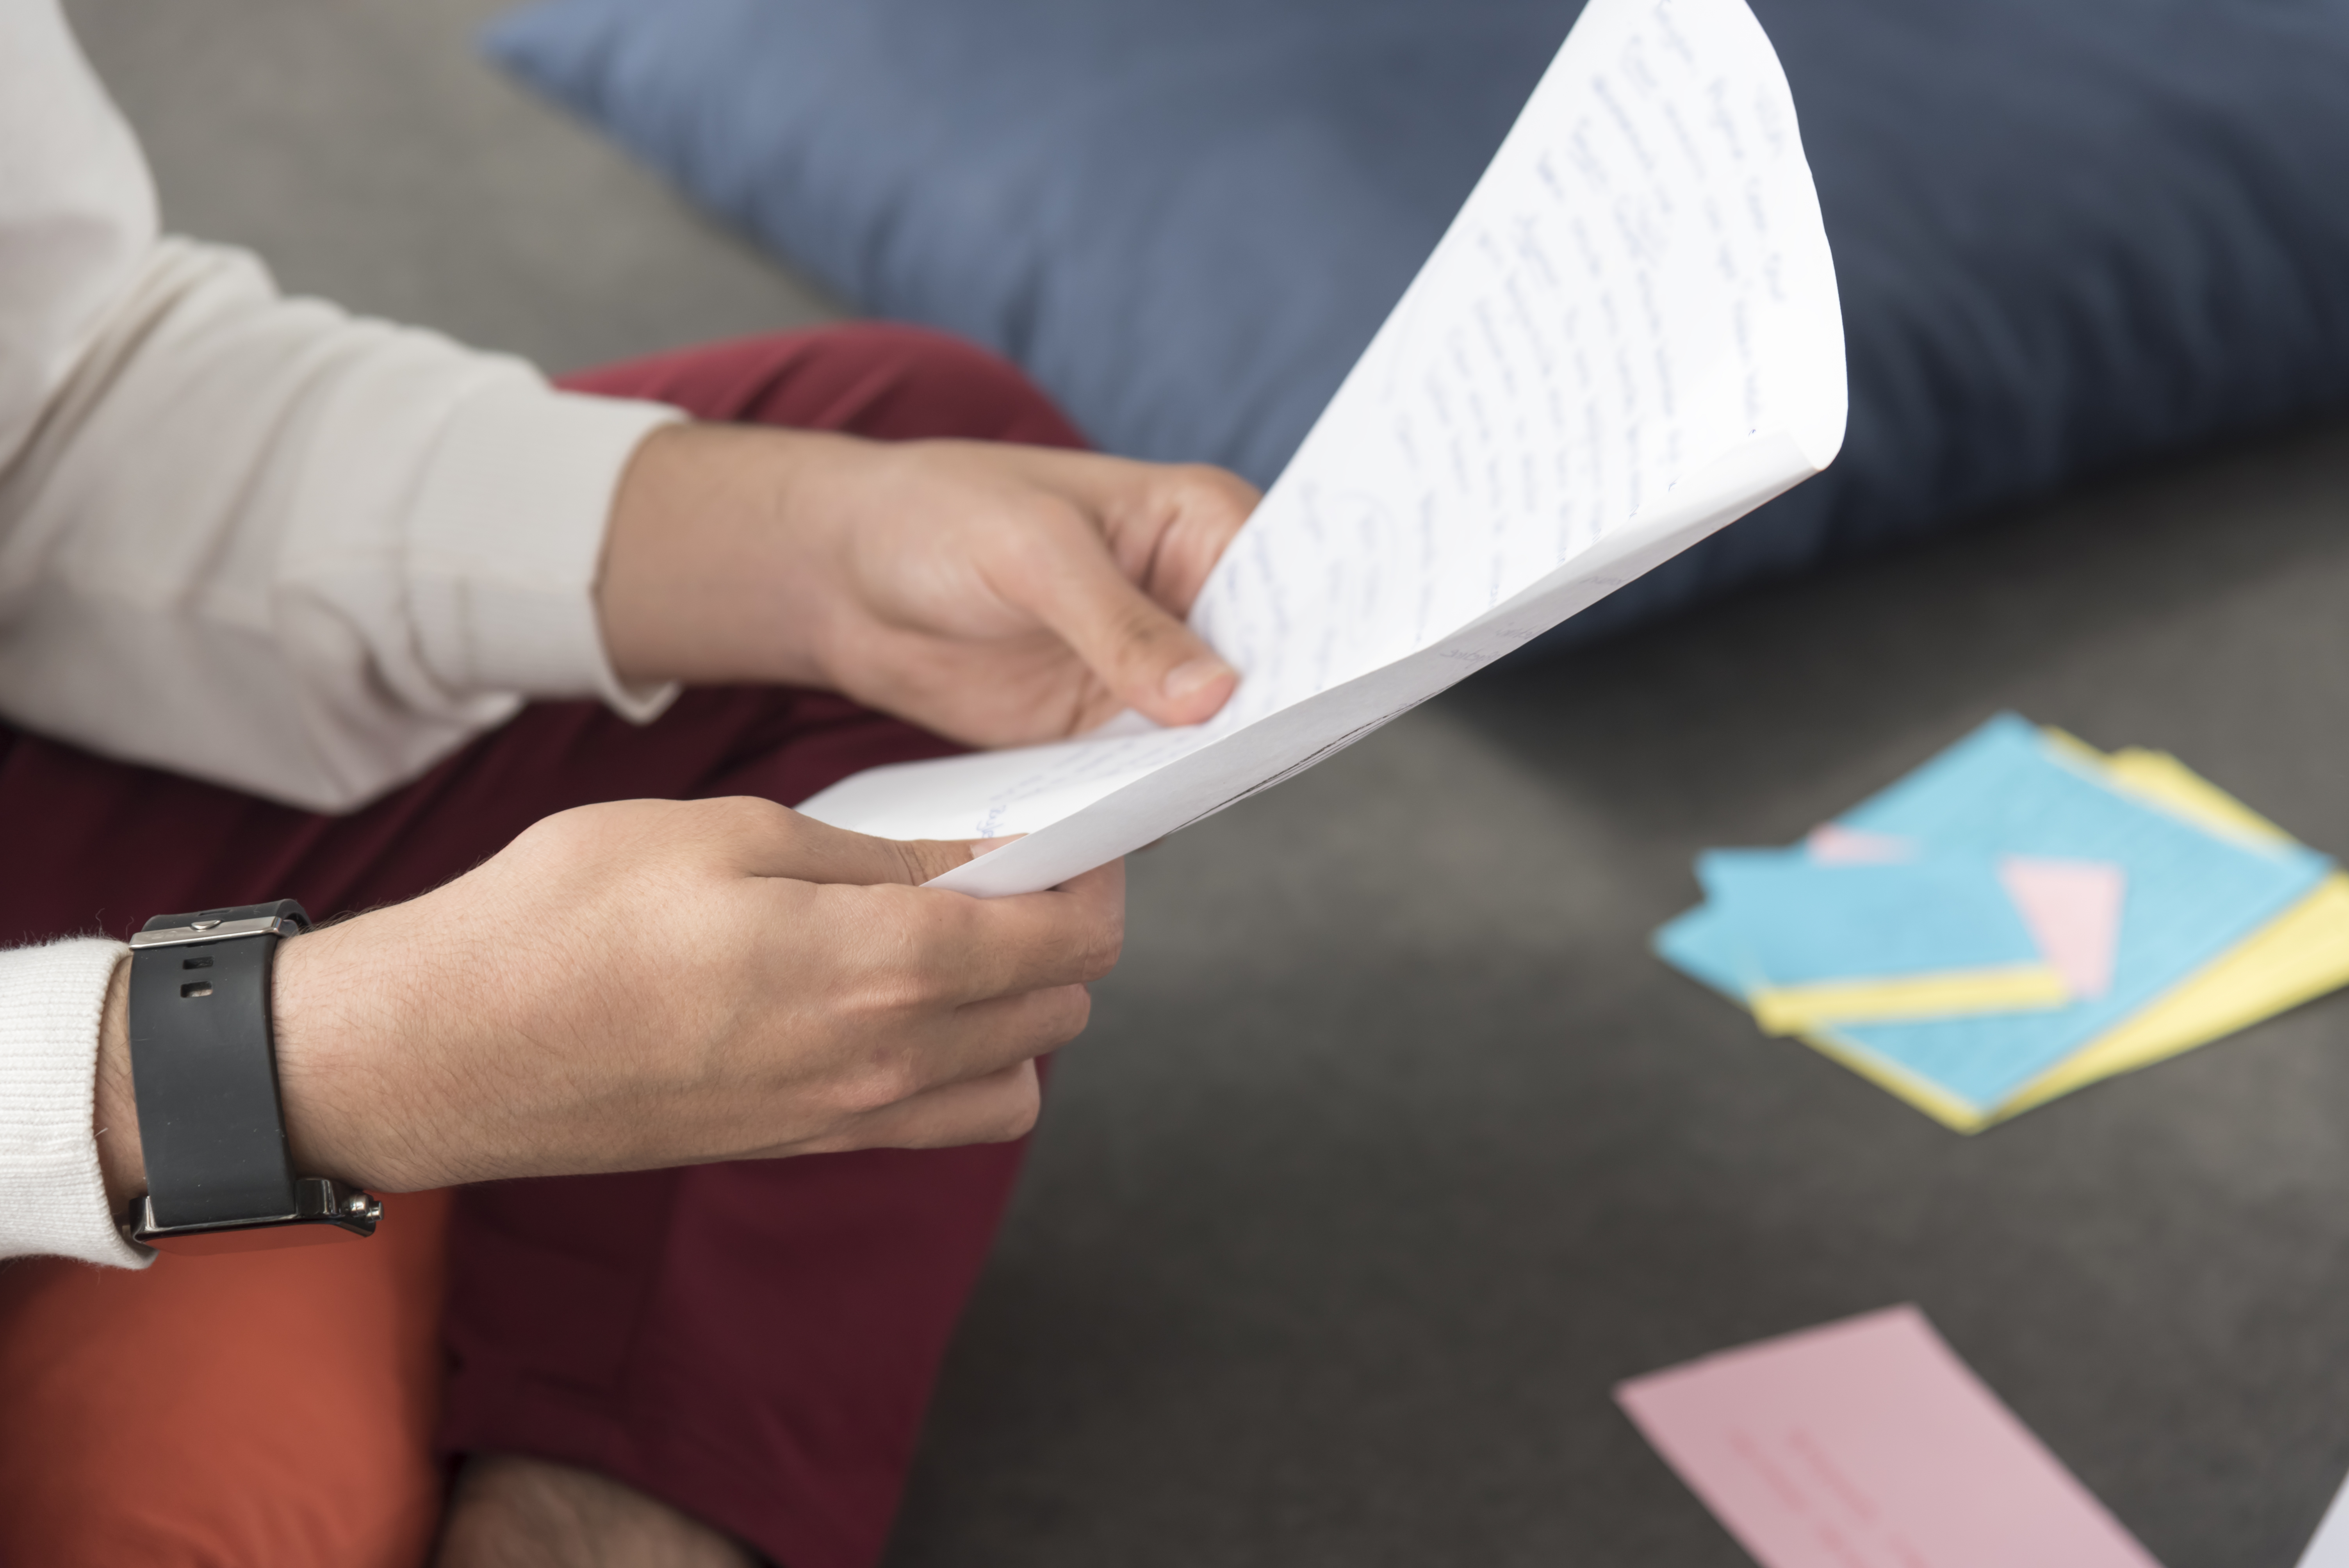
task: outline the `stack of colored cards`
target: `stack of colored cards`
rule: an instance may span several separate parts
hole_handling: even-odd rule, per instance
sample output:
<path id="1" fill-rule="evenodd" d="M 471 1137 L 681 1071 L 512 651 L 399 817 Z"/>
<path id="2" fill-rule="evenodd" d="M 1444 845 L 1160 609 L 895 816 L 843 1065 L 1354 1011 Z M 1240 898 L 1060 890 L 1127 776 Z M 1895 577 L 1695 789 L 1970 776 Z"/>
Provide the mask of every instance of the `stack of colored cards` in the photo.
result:
<path id="1" fill-rule="evenodd" d="M 1656 933 L 1656 950 L 1671 964 L 1750 1007 L 1765 1031 L 1799 1037 L 1957 1130 L 1971 1132 L 2092 1082 L 2207 1043 L 2349 983 L 2349 876 L 2166 754 L 2130 749 L 2108 755 L 2010 715 L 1994 719 L 1904 779 L 1789 849 L 1711 851 L 1697 864 L 1708 901 Z"/>

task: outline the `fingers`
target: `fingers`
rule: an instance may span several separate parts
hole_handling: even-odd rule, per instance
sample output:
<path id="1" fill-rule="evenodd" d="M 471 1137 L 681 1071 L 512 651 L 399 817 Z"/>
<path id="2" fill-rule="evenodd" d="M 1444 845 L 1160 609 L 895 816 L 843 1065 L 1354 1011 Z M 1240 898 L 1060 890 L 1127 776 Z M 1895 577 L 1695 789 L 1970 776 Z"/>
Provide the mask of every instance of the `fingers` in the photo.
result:
<path id="1" fill-rule="evenodd" d="M 1048 892 L 988 900 L 969 899 L 950 892 L 924 895 L 947 902 L 936 912 L 943 925 L 943 951 L 934 951 L 936 971 L 955 999 L 965 1004 L 1061 986 L 1089 984 L 1107 976 L 1119 958 L 1123 938 L 1124 871 L 1122 861 L 1098 869 Z"/>
<path id="2" fill-rule="evenodd" d="M 921 1047 L 919 1072 L 921 1089 L 985 1078 L 1059 1049 L 1081 1036 L 1090 1020 L 1091 995 L 1082 985 L 1070 985 L 968 1004 L 942 1019 L 936 1032 Z"/>
<path id="3" fill-rule="evenodd" d="M 1082 519 L 1072 517 L 1037 541 L 1014 581 L 999 585 L 1005 596 L 1021 604 L 1064 641 L 1121 701 L 1163 725 L 1201 723 L 1220 708 L 1237 686 L 1239 676 L 1198 637 L 1121 571 L 1101 532 Z"/>
<path id="4" fill-rule="evenodd" d="M 821 932 L 832 962 L 850 966 L 866 993 L 885 1007 L 942 1011 L 1052 988 L 1082 985 L 1105 977 L 1120 956 L 1123 934 L 1123 867 L 1116 861 L 1044 892 L 982 900 L 952 892 L 888 885 L 823 887 L 811 907 L 807 889 L 781 879 L 745 886 L 750 897 L 740 917 L 761 930 Z"/>
<path id="5" fill-rule="evenodd" d="M 919 885 L 970 861 L 978 851 L 968 842 L 877 838 L 829 825 L 760 798 L 741 797 L 696 804 L 712 820 L 712 830 L 726 840 L 736 869 L 748 875 L 823 883 Z"/>
<path id="6" fill-rule="evenodd" d="M 949 1006 L 1101 979 L 1113 967 L 1123 944 L 1123 862 L 1112 862 L 1047 892 L 988 900 L 918 885 L 972 857 L 972 843 L 873 839 L 815 823 L 759 800 L 712 804 L 768 809 L 804 835 L 780 845 L 768 834 L 740 848 L 745 879 L 730 884 L 743 902 L 738 916 L 762 930 L 821 932 L 833 950 L 862 965 L 885 992 Z M 819 884 L 813 908 L 807 903 L 811 883 Z"/>
<path id="7" fill-rule="evenodd" d="M 1262 500 L 1260 490 L 1230 470 L 1206 464 L 1164 465 L 1104 456 L 1026 449 L 1043 483 L 1069 496 L 1100 521 L 1119 561 L 1154 600 L 1178 615 L 1186 614 L 1211 570 Z"/>
<path id="8" fill-rule="evenodd" d="M 862 1130 L 874 1147 L 932 1148 L 1012 1140 L 1032 1130 L 1040 1109 L 1040 1084 L 1035 1061 L 1030 1058 L 993 1075 L 928 1091 L 901 1104 Z"/>
<path id="9" fill-rule="evenodd" d="M 1024 1136 L 1034 1126 L 1040 1105 L 1040 1083 L 1034 1061 L 1026 1060 L 991 1074 L 926 1090 L 863 1118 L 833 1138 L 778 1152 L 802 1153 L 871 1148 L 936 1148 L 1007 1141 Z"/>
<path id="10" fill-rule="evenodd" d="M 728 842 L 733 870 L 760 881 L 737 884 L 783 929 L 804 914 L 788 883 L 829 886 L 834 913 L 823 918 L 833 933 L 862 929 L 861 944 L 874 964 L 916 978 L 925 992 L 953 1005 L 1094 981 L 1113 968 L 1123 944 L 1124 877 L 1122 861 L 1096 869 L 1048 892 L 987 901 L 920 885 L 1008 841 L 898 841 L 870 837 L 824 824 L 753 797 L 700 803 Z"/>
<path id="11" fill-rule="evenodd" d="M 1163 724 L 1188 724 L 1212 717 L 1237 686 L 1238 676 L 1182 623 L 1212 570 L 1261 498 L 1254 487 L 1226 470 L 1203 465 L 1167 467 L 1095 456 L 1055 453 L 1050 480 L 1081 514 L 1044 533 L 1025 605 L 1066 642 L 1121 701 Z"/>
<path id="12" fill-rule="evenodd" d="M 1164 474 L 1156 514 L 1146 526 L 1155 529 L 1143 584 L 1154 600 L 1178 614 L 1187 615 L 1211 572 L 1262 499 L 1256 488 L 1226 469 L 1193 464 Z M 1120 520 L 1112 518 L 1112 532 L 1123 533 Z"/>

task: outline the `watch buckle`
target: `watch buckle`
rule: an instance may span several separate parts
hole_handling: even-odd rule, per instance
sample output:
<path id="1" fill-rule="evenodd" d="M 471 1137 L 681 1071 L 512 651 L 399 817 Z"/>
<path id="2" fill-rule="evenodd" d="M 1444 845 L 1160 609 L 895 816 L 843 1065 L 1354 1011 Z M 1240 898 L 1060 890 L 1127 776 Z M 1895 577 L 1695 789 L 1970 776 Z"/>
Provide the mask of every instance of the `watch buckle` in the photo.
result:
<path id="1" fill-rule="evenodd" d="M 168 1226 L 156 1222 L 151 1198 L 144 1194 L 133 1201 L 119 1228 L 131 1244 L 166 1253 L 195 1255 L 262 1250 L 358 1240 L 373 1236 L 383 1214 L 381 1198 L 325 1177 L 295 1178 L 293 1212 L 191 1225 Z"/>

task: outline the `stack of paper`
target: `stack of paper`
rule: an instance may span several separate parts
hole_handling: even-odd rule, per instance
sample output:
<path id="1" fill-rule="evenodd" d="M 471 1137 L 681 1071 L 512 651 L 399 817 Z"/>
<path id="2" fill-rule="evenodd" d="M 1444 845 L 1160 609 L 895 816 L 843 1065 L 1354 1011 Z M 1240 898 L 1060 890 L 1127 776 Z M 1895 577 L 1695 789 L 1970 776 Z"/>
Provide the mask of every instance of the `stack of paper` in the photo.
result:
<path id="1" fill-rule="evenodd" d="M 1972 1131 L 2089 1083 L 2213 1040 L 2349 983 L 2349 876 L 2166 754 L 2131 749 L 2106 756 L 2064 735 L 2002 715 L 1906 779 L 1791 848 L 1709 851 L 1697 864 L 1708 901 L 1656 933 L 1657 952 L 1687 973 L 1749 1006 L 1764 1030 L 1799 1037 L 1961 1131 Z"/>
<path id="2" fill-rule="evenodd" d="M 873 769 L 825 790 L 801 810 L 833 824 L 895 838 L 1019 838 L 939 878 L 936 885 L 985 897 L 1036 891 L 1146 844 L 1316 764 L 1826 466 L 1840 447 L 1847 412 L 1843 345 L 1833 265 L 1788 88 L 1767 37 L 1742 0 L 1591 0 L 1460 213 L 1199 594 L 1189 621 L 1245 677 L 1227 707 L 1204 725 L 1159 729 L 1131 715 L 1067 743 Z"/>

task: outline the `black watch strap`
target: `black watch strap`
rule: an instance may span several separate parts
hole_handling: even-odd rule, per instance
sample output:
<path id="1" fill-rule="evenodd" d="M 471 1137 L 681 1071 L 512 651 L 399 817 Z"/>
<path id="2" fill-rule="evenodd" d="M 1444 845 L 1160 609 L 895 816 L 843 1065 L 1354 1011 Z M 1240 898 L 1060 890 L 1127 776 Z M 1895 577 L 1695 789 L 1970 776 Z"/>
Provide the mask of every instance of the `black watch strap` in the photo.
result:
<path id="1" fill-rule="evenodd" d="M 147 1245 L 290 1225 L 316 1225 L 362 1235 L 372 1232 L 381 1209 L 378 1201 L 326 1180 L 297 1176 L 290 1159 L 279 1095 L 271 1005 L 274 961 L 280 941 L 308 929 L 309 921 L 298 902 L 287 901 L 154 917 L 132 938 L 128 1021 L 132 1076 L 149 1191 L 126 1217 L 126 1233 Z"/>

